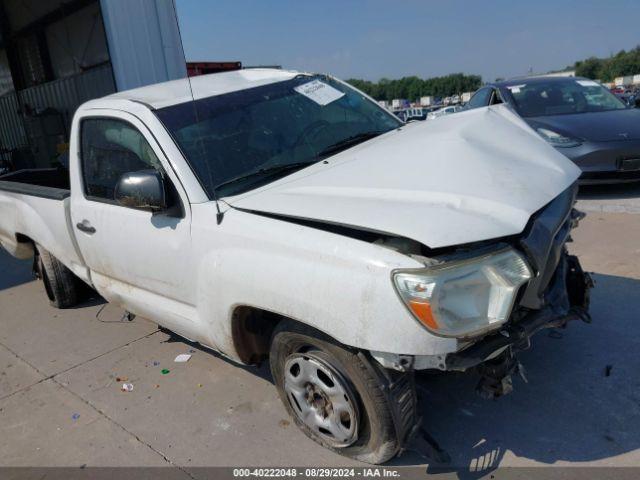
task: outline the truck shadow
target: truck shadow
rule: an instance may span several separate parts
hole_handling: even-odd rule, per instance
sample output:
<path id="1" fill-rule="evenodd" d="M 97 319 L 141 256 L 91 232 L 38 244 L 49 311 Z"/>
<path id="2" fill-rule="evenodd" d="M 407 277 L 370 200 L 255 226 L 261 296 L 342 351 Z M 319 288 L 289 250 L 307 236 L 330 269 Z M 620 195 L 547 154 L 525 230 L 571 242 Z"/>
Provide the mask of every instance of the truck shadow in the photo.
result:
<path id="1" fill-rule="evenodd" d="M 519 358 L 526 369 L 529 384 L 518 378 L 514 379 L 514 393 L 493 401 L 484 400 L 473 393 L 478 377 L 474 373 L 418 375 L 417 381 L 424 427 L 451 457 L 451 465 L 429 465 L 427 472 L 456 472 L 460 478 L 475 478 L 486 475 L 497 468 L 506 456 L 508 465 L 532 466 L 534 462 L 548 465 L 557 462 L 589 462 L 605 459 L 640 449 L 640 333 L 636 315 L 640 308 L 640 280 L 597 274 L 591 309 L 594 322 L 590 325 L 575 321 L 565 329 L 540 332 L 533 340 L 531 350 L 521 353 Z M 398 465 L 413 465 L 430 462 L 414 449 L 393 462 Z"/>
<path id="2" fill-rule="evenodd" d="M 0 290 L 3 290 L 17 286 L 34 280 L 34 276 L 32 273 L 32 260 L 19 260 L 11 256 L 7 251 L 0 247 Z"/>
<path id="3" fill-rule="evenodd" d="M 587 200 L 620 199 L 628 199 L 640 197 L 640 182 L 634 182 L 634 183 L 603 185 L 584 185 L 579 187 L 578 199 Z"/>

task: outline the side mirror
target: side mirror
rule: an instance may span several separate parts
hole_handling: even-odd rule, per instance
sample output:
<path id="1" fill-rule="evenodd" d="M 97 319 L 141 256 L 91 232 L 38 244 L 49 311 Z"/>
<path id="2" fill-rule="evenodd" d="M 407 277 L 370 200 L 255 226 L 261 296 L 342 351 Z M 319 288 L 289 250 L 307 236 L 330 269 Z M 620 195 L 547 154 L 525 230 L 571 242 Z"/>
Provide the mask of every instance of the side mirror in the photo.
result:
<path id="1" fill-rule="evenodd" d="M 120 205 L 131 208 L 149 210 L 153 212 L 164 210 L 167 208 L 167 197 L 163 178 L 158 171 L 152 169 L 126 173 L 121 176 L 115 188 L 114 194 L 114 198 Z"/>

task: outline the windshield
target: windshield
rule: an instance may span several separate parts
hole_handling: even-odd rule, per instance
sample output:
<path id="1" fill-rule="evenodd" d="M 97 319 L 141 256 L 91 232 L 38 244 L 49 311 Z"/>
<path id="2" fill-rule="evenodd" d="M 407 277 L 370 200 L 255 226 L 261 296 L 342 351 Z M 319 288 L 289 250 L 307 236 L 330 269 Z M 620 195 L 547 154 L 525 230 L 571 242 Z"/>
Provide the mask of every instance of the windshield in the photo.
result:
<path id="1" fill-rule="evenodd" d="M 163 108 L 155 112 L 176 141 L 210 198 L 234 195 L 256 188 L 371 138 L 401 126 L 399 120 L 357 91 L 329 77 L 300 75 L 294 79 Z"/>
<path id="2" fill-rule="evenodd" d="M 519 113 L 524 117 L 544 116 L 604 111 L 622 109 L 627 107 L 604 87 L 595 81 L 582 79 L 574 79 L 542 81 L 527 83 L 525 78 L 520 84 L 506 86 L 507 90 L 510 94 Z"/>

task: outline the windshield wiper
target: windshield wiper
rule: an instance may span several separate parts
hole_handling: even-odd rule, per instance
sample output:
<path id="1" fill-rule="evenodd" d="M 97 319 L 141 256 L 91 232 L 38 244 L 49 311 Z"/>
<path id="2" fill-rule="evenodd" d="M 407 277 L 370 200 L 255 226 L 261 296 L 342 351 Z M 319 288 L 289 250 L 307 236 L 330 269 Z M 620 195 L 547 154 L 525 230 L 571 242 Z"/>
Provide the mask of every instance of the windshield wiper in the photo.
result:
<path id="1" fill-rule="evenodd" d="M 321 159 L 347 149 L 365 141 L 385 133 L 385 131 L 370 131 L 366 132 L 362 132 L 346 138 L 327 147 L 320 151 L 317 155 L 319 159 Z"/>
<path id="2" fill-rule="evenodd" d="M 281 173 L 286 173 L 301 169 L 317 162 L 313 161 L 306 161 L 304 162 L 298 162 L 286 164 L 278 164 L 256 170 L 233 178 L 223 182 L 215 186 L 213 190 L 217 190 L 222 187 L 254 178 L 257 179 Z"/>

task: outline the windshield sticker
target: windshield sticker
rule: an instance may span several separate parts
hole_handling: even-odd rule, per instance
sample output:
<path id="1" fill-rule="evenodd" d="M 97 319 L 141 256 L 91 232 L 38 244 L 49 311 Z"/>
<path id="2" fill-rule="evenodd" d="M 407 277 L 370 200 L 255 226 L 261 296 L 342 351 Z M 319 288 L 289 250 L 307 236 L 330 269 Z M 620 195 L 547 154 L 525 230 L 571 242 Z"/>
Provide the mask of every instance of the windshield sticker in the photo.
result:
<path id="1" fill-rule="evenodd" d="M 584 87 L 589 87 L 598 86 L 600 85 L 596 82 L 592 80 L 577 80 L 576 82 L 580 85 Z"/>
<path id="2" fill-rule="evenodd" d="M 313 80 L 313 81 L 306 83 L 294 88 L 295 91 L 305 96 L 321 106 L 324 106 L 344 96 L 346 94 L 319 80 Z"/>
<path id="3" fill-rule="evenodd" d="M 523 88 L 527 85 L 525 84 L 520 84 L 522 85 L 517 85 L 509 86 L 505 87 L 508 89 L 513 93 L 520 93 L 521 88 Z"/>

